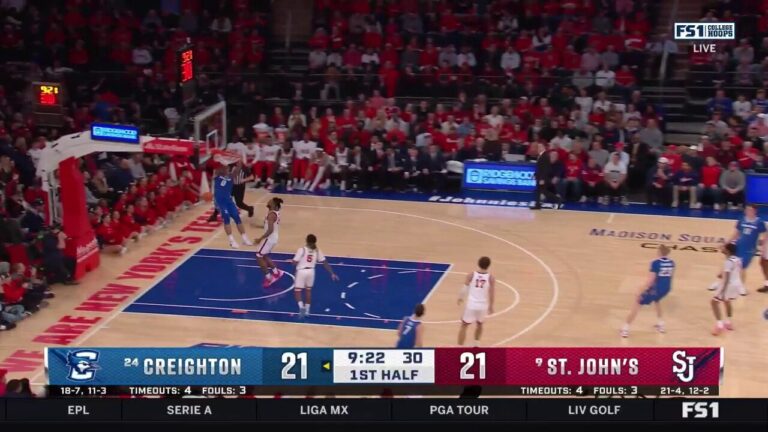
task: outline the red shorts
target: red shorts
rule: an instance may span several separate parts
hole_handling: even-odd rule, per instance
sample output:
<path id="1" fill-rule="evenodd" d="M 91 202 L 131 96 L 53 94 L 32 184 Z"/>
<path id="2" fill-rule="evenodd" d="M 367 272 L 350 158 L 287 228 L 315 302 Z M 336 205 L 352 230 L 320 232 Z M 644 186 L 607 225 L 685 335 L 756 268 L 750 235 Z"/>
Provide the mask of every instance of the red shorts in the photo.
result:
<path id="1" fill-rule="evenodd" d="M 309 159 L 294 159 L 292 166 L 292 178 L 305 178 L 306 173 L 309 166 Z"/>
<path id="2" fill-rule="evenodd" d="M 267 178 L 272 178 L 274 175 L 276 167 L 276 163 L 267 161 L 257 161 L 253 166 L 254 175 L 257 180 L 262 178 L 265 174 Z"/>

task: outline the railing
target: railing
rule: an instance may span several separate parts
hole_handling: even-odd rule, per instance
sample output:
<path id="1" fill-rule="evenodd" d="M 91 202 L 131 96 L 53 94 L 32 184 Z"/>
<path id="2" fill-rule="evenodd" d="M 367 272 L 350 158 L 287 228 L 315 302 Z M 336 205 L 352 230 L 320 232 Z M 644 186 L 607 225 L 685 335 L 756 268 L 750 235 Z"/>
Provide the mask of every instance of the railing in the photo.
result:
<path id="1" fill-rule="evenodd" d="M 660 79 L 660 86 L 663 87 L 666 77 L 667 66 L 669 54 L 664 48 L 663 51 L 663 56 L 660 63 L 659 75 Z M 679 0 L 674 0 L 670 14 L 669 20 L 667 24 L 667 29 L 669 30 L 673 28 L 674 23 L 676 20 L 677 11 L 679 6 Z"/>

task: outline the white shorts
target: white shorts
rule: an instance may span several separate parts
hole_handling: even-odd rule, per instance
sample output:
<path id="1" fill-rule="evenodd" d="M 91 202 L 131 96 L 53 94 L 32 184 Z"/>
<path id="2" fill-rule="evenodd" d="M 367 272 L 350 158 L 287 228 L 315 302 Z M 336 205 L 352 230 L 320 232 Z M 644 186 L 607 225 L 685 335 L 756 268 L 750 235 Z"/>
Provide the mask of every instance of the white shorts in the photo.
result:
<path id="1" fill-rule="evenodd" d="M 714 299 L 718 301 L 731 300 L 738 299 L 742 290 L 742 287 L 737 285 L 730 285 L 723 289 L 721 283 L 717 290 Z"/>
<path id="2" fill-rule="evenodd" d="M 461 319 L 463 323 L 469 324 L 478 323 L 482 324 L 485 319 L 487 315 L 488 309 L 487 307 L 480 309 L 474 309 L 466 308 Z"/>
<path id="3" fill-rule="evenodd" d="M 257 253 L 256 252 L 257 257 L 262 257 L 270 254 L 273 249 L 276 245 L 277 241 L 273 239 L 268 238 L 263 240 L 258 246 Z"/>
<path id="4" fill-rule="evenodd" d="M 312 288 L 314 284 L 315 274 L 315 269 L 299 269 L 296 271 L 294 289 L 308 289 Z"/>

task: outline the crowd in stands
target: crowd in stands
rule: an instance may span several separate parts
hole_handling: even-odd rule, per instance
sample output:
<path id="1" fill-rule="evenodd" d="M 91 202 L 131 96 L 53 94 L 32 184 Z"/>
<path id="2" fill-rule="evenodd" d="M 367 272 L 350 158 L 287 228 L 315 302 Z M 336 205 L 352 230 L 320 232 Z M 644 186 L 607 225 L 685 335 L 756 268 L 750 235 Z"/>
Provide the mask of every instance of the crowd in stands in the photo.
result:
<path id="1" fill-rule="evenodd" d="M 716 0 L 707 2 L 706 1 L 700 22 L 735 22 L 738 37 L 734 40 L 717 41 L 715 52 L 693 52 L 692 46 L 689 61 L 693 80 L 717 84 L 741 87 L 756 87 L 765 88 L 768 84 L 768 4 L 760 0 L 729 1 Z"/>
<path id="2" fill-rule="evenodd" d="M 261 52 L 265 43 L 260 31 L 266 27 L 263 17 L 265 2 L 235 1 L 227 5 L 203 5 L 198 1 L 163 2 L 160 10 L 145 9 L 139 4 L 115 9 L 111 3 L 98 1 L 8 1 L 0 6 L 3 28 L 0 47 L 0 174 L 0 330 L 10 330 L 21 320 L 45 307 L 55 295 L 51 287 L 57 284 L 74 284 L 74 261 L 63 253 L 68 239 L 61 226 L 50 219 L 48 193 L 42 190 L 36 167 L 43 149 L 59 136 L 84 130 L 94 121 L 144 124 L 156 117 L 165 122 L 167 109 L 174 106 L 175 52 L 190 37 L 198 41 L 200 71 L 222 72 L 236 63 L 238 67 L 251 67 L 257 64 L 246 51 Z M 90 217 L 100 246 L 106 251 L 125 253 L 130 243 L 163 226 L 179 212 L 198 201 L 200 173 L 187 159 L 139 155 L 104 154 L 87 156 L 81 162 Z M 63 124 L 59 127 L 36 125 L 27 94 L 31 79 L 61 80 L 68 90 Z M 131 85 L 110 85 L 109 78 L 89 82 L 89 71 L 121 71 L 118 83 Z"/>
<path id="3" fill-rule="evenodd" d="M 301 92 L 309 98 L 336 99 L 354 98 L 378 88 L 385 97 L 404 96 L 431 96 L 454 97 L 460 91 L 492 97 L 516 97 L 567 82 L 579 88 L 629 90 L 644 78 L 647 60 L 657 61 L 664 48 L 663 41 L 647 40 L 654 23 L 654 2 L 637 0 L 491 1 L 446 0 L 431 2 L 401 1 L 396 0 L 375 2 L 317 0 L 315 14 L 316 31 L 310 40 L 309 69 L 310 79 L 302 85 Z"/>
<path id="4" fill-rule="evenodd" d="M 26 163 L 35 163 L 26 147 L 26 137 L 16 138 L 12 147 L 9 140 L 0 137 L 0 284 L 3 290 L 0 299 L 0 330 L 10 330 L 21 320 L 37 312 L 48 304 L 47 300 L 56 297 L 50 287 L 56 283 L 73 284 L 74 260 L 63 253 L 68 239 L 61 226 L 50 220 L 47 205 L 48 194 L 42 191 L 39 178 L 34 177 L 26 184 L 18 167 Z M 104 154 L 99 157 L 90 155 L 81 159 L 82 172 L 86 180 L 84 187 L 90 218 L 99 244 L 104 252 L 127 253 L 129 242 L 137 242 L 147 234 L 161 228 L 178 213 L 198 201 L 200 174 L 185 157 L 164 160 L 156 156 L 137 154 L 131 157 L 115 154 Z M 169 172 L 170 165 L 178 175 L 175 179 Z"/>

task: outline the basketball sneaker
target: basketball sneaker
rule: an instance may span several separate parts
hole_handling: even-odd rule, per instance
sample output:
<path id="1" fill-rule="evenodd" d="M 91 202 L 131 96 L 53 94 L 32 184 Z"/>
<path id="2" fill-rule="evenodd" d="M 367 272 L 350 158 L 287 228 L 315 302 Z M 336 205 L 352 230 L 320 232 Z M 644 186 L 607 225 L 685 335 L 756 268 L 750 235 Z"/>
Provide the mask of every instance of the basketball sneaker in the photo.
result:
<path id="1" fill-rule="evenodd" d="M 239 245 L 235 240 L 231 239 L 229 243 L 230 243 L 230 247 L 235 248 L 233 249 L 238 249 L 239 247 Z"/>
<path id="2" fill-rule="evenodd" d="M 263 288 L 266 288 L 270 286 L 274 281 L 272 274 L 273 273 L 268 273 L 264 278 L 263 285 L 262 283 Z"/>
<path id="3" fill-rule="evenodd" d="M 276 273 L 272 273 L 273 276 L 271 284 L 272 283 L 277 282 L 285 273 L 284 271 L 277 269 L 277 271 Z"/>
<path id="4" fill-rule="evenodd" d="M 656 324 L 655 326 L 654 324 L 654 328 L 658 333 L 665 334 L 666 332 L 666 330 L 664 324 Z"/>
<path id="5" fill-rule="evenodd" d="M 734 329 L 734 327 L 732 323 L 730 322 L 726 322 L 724 323 L 724 327 L 726 330 L 733 331 Z"/>
<path id="6" fill-rule="evenodd" d="M 721 334 L 724 329 L 725 328 L 718 326 L 720 325 L 716 325 L 712 332 L 712 335 L 717 336 Z"/>
<path id="7" fill-rule="evenodd" d="M 628 338 L 630 333 L 628 329 L 621 329 L 620 332 L 620 336 L 623 338 Z"/>

